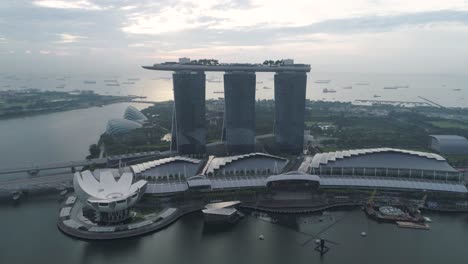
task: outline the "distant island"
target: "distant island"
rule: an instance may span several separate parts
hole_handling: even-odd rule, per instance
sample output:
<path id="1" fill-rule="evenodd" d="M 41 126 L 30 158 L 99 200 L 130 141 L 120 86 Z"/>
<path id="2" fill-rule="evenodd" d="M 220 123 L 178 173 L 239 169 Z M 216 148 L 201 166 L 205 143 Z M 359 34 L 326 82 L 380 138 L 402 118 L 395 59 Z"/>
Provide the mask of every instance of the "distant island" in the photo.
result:
<path id="1" fill-rule="evenodd" d="M 50 112 L 56 112 L 89 107 L 99 106 L 122 102 L 129 102 L 136 98 L 131 96 L 123 96 L 101 95 L 97 94 L 90 90 L 77 90 L 69 92 L 49 91 L 44 91 L 36 89 L 26 89 L 22 90 L 14 90 L 0 91 L 0 119 L 12 118 L 14 117 L 31 115 Z"/>

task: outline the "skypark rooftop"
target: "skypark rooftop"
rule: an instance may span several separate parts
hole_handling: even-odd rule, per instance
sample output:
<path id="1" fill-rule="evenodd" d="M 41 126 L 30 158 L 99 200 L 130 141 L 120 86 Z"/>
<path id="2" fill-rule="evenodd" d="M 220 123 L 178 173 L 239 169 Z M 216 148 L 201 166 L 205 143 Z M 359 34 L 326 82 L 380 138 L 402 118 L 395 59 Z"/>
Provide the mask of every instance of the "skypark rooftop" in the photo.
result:
<path id="1" fill-rule="evenodd" d="M 201 71 L 224 72 L 242 71 L 255 72 L 310 72 L 311 68 L 309 64 L 294 64 L 292 60 L 285 60 L 286 63 L 280 64 L 259 64 L 237 63 L 225 63 L 207 64 L 199 63 L 191 61 L 191 62 L 180 60 L 177 62 L 168 62 L 157 64 L 152 65 L 154 66 L 141 66 L 145 69 L 164 71 Z"/>

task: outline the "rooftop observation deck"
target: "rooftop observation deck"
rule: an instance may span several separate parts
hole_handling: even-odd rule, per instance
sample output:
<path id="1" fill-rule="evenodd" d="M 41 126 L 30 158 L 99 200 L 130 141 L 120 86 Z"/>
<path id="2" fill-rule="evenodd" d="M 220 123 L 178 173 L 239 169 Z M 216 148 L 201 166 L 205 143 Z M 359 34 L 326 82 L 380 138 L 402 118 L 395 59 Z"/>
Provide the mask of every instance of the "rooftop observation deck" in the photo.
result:
<path id="1" fill-rule="evenodd" d="M 206 65 L 201 64 L 179 63 L 162 63 L 160 64 L 155 64 L 152 66 L 141 66 L 145 69 L 163 71 L 199 71 L 222 72 L 233 72 L 237 71 L 250 72 L 310 72 L 311 68 L 309 64 L 299 64 L 277 65 L 251 64 L 240 64 L 234 63 L 230 64 Z"/>

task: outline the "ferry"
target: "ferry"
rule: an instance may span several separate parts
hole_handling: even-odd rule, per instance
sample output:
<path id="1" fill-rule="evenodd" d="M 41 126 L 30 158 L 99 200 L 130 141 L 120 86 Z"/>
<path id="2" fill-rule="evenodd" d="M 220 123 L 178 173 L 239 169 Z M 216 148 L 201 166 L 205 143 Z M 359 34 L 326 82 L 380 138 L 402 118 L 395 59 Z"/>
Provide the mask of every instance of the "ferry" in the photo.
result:
<path id="1" fill-rule="evenodd" d="M 324 84 L 330 83 L 332 81 L 330 80 L 316 80 L 315 83 Z"/>
<path id="2" fill-rule="evenodd" d="M 264 86 L 263 89 L 272 89 L 270 87 Z"/>
<path id="3" fill-rule="evenodd" d="M 372 97 L 376 98 L 380 98 L 382 96 L 378 95 L 375 95 Z"/>
<path id="4" fill-rule="evenodd" d="M 453 89 L 453 91 L 461 91 L 461 89 L 459 88 L 455 88 L 457 89 Z"/>
<path id="5" fill-rule="evenodd" d="M 84 84 L 96 84 L 96 81 L 84 81 Z"/>
<path id="6" fill-rule="evenodd" d="M 325 88 L 324 90 L 323 88 L 323 93 L 336 93 L 336 90 L 332 89 L 329 89 Z"/>
<path id="7" fill-rule="evenodd" d="M 352 86 L 346 86 L 344 87 L 342 88 L 344 89 L 352 89 Z"/>

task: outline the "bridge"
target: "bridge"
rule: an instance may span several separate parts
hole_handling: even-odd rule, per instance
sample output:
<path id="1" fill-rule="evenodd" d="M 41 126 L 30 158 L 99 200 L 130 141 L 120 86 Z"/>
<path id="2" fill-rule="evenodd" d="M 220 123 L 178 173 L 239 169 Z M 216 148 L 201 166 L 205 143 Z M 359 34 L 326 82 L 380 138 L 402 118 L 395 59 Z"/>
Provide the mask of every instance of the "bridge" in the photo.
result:
<path id="1" fill-rule="evenodd" d="M 155 158 L 160 158 L 175 155 L 175 153 L 171 151 L 166 151 L 162 152 L 156 151 L 152 151 L 148 152 L 144 152 L 112 156 L 106 158 L 102 158 L 87 160 L 64 162 L 52 163 L 28 166 L 21 167 L 0 169 L 0 174 L 8 174 L 26 172 L 32 175 L 36 175 L 41 170 L 47 170 L 82 167 L 88 165 L 104 165 L 108 166 L 117 165 L 120 161 L 131 162 L 141 162 L 140 160 L 154 157 Z M 50 175 L 18 179 L 13 179 L 4 181 L 0 181 L 0 193 L 4 193 L 27 190 L 53 188 L 57 189 L 72 188 L 73 170 L 70 173 L 58 173 Z"/>
<path id="2" fill-rule="evenodd" d="M 0 193 L 4 192 L 8 193 L 20 190 L 28 190 L 49 188 L 52 189 L 54 188 L 60 190 L 58 189 L 71 188 L 72 186 L 73 173 L 67 173 L 65 174 L 61 174 L 46 176 L 22 179 L 17 179 L 0 182 Z"/>
<path id="3" fill-rule="evenodd" d="M 152 157 L 170 156 L 175 153 L 171 151 L 158 152 L 160 151 L 151 151 L 149 152 L 144 152 L 111 156 L 104 158 L 99 158 L 87 160 L 72 161 L 40 164 L 20 167 L 4 168 L 0 168 L 0 175 L 5 174 L 22 173 L 26 172 L 32 175 L 36 175 L 39 171 L 48 170 L 69 168 L 73 169 L 74 168 L 92 165 L 108 165 L 114 162 L 124 161 L 131 159 L 136 159 Z"/>

